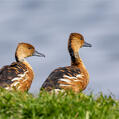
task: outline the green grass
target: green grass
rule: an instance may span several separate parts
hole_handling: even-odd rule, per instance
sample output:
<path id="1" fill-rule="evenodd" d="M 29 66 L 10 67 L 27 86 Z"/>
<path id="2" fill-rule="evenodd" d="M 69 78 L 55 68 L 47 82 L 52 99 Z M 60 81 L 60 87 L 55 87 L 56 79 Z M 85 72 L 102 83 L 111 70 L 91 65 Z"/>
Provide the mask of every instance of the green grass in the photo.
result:
<path id="1" fill-rule="evenodd" d="M 93 96 L 93 94 L 88 95 L 88 96 L 82 93 L 78 94 L 75 94 L 71 92 L 61 93 L 57 94 L 59 95 L 51 94 L 50 94 L 44 91 L 37 97 L 32 96 L 31 94 L 18 92 L 9 92 L 5 90 L 1 89 L 0 90 L 0 119 L 119 119 L 119 101 L 118 101 L 114 99 L 110 96 L 108 97 L 101 94 L 98 96 Z"/>

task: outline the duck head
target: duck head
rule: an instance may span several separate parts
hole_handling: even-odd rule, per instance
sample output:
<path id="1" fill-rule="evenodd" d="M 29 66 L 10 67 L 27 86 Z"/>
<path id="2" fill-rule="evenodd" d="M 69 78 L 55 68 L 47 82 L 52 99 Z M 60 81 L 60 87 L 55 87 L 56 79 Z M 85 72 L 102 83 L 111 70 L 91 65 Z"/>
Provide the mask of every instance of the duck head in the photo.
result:
<path id="1" fill-rule="evenodd" d="M 24 59 L 24 58 L 32 56 L 45 57 L 45 55 L 41 53 L 39 53 L 39 52 L 35 50 L 34 46 L 30 45 L 32 44 L 24 43 L 19 43 L 16 50 L 15 56 L 17 61 L 23 61 Z"/>
<path id="2" fill-rule="evenodd" d="M 84 40 L 84 38 L 81 34 L 77 33 L 71 33 L 69 38 L 68 47 L 69 49 L 71 47 L 72 48 L 74 52 L 78 52 L 80 48 L 85 47 L 92 47 L 92 45 L 88 43 Z"/>

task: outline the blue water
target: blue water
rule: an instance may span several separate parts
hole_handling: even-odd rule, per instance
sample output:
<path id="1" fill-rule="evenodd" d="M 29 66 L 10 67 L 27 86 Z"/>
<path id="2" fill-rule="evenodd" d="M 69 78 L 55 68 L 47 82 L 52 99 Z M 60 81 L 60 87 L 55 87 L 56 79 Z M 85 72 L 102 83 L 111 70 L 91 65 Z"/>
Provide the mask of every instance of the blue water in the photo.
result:
<path id="1" fill-rule="evenodd" d="M 0 0 L 0 52 L 1 58 L 0 67 L 9 64 L 14 61 L 14 54 L 16 47 L 19 42 L 25 42 L 33 44 L 37 50 L 45 54 L 46 58 L 31 57 L 27 59 L 33 68 L 35 72 L 35 78 L 33 82 L 31 87 L 30 92 L 34 93 L 38 93 L 40 87 L 51 71 L 60 66 L 70 65 L 70 58 L 67 49 L 67 43 L 70 32 L 76 32 L 80 33 L 84 35 L 86 41 L 92 44 L 94 46 L 91 48 L 82 48 L 79 53 L 85 65 L 89 72 L 90 76 L 90 82 L 85 92 L 89 92 L 92 91 L 96 93 L 103 91 L 106 95 L 112 93 L 117 97 L 119 97 L 119 72 L 119 12 L 119 1 L 117 0 L 71 0 L 61 0 L 59 1 L 53 0 Z"/>

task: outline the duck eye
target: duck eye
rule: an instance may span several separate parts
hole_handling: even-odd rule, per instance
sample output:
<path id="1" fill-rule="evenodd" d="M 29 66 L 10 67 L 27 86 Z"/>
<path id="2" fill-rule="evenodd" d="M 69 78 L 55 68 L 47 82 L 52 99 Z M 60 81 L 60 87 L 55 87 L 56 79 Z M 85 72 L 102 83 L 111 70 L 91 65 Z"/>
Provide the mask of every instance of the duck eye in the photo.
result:
<path id="1" fill-rule="evenodd" d="M 32 49 L 32 47 L 27 48 L 30 49 Z"/>

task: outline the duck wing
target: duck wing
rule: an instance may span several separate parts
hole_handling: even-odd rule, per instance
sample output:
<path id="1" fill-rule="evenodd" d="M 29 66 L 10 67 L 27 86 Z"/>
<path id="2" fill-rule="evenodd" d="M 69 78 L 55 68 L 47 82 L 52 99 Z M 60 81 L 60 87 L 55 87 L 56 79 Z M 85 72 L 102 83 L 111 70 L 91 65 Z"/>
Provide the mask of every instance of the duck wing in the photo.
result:
<path id="1" fill-rule="evenodd" d="M 10 65 L 5 66 L 0 69 L 0 87 L 5 88 L 8 86 L 9 86 L 15 81 L 13 79 L 21 77 L 20 76 L 20 74 L 24 74 L 24 73 L 27 69 L 25 65 L 23 63 L 19 62 L 14 62 Z"/>
<path id="2" fill-rule="evenodd" d="M 70 66 L 68 67 L 62 67 L 55 70 L 51 73 L 43 84 L 41 88 L 42 89 L 46 89 L 44 90 L 50 91 L 54 89 L 61 89 L 59 81 L 63 81 L 68 83 L 69 82 L 70 82 L 69 78 L 70 79 L 76 78 L 77 75 L 80 75 L 80 69 L 76 67 Z"/>

